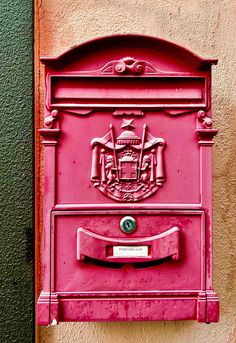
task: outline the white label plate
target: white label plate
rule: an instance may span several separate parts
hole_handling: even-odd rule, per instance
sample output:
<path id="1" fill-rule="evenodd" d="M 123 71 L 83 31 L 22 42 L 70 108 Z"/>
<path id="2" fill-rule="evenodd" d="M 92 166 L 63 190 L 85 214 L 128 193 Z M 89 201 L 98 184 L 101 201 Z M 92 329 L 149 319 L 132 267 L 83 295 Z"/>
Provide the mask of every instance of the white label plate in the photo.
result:
<path id="1" fill-rule="evenodd" d="M 113 256 L 116 257 L 147 257 L 148 255 L 148 246 L 113 246 Z"/>

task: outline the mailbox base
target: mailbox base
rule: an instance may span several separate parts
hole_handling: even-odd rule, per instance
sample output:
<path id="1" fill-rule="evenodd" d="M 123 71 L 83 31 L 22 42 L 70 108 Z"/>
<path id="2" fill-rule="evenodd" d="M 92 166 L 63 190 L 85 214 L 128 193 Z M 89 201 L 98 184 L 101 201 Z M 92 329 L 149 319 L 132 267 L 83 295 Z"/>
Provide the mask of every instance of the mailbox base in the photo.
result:
<path id="1" fill-rule="evenodd" d="M 37 315 L 38 325 L 53 325 L 57 324 L 59 320 L 58 316 L 59 310 L 59 304 L 58 297 L 56 293 L 45 292 L 41 292 L 37 305 Z"/>
<path id="2" fill-rule="evenodd" d="M 197 295 L 176 296 L 165 296 L 125 297 L 95 297 L 59 297 L 57 301 L 56 294 L 45 302 L 45 298 L 42 302 L 43 297 L 42 292 L 38 303 L 38 325 L 51 325 L 56 324 L 60 321 L 66 322 L 90 322 L 113 321 L 123 321 L 176 320 L 197 320 L 200 322 L 210 323 L 219 321 L 219 302 L 217 296 L 213 291 L 202 292 Z"/>

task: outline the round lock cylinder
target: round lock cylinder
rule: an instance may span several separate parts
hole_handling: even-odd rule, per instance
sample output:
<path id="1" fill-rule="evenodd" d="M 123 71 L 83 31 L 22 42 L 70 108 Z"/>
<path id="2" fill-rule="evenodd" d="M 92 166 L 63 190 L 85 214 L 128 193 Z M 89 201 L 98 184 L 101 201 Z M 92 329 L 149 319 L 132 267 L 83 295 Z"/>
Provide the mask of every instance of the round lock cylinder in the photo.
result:
<path id="1" fill-rule="evenodd" d="M 129 216 L 126 216 L 122 218 L 120 222 L 120 229 L 125 233 L 130 234 L 128 233 L 133 233 L 136 229 L 137 226 L 136 221 L 133 217 Z"/>

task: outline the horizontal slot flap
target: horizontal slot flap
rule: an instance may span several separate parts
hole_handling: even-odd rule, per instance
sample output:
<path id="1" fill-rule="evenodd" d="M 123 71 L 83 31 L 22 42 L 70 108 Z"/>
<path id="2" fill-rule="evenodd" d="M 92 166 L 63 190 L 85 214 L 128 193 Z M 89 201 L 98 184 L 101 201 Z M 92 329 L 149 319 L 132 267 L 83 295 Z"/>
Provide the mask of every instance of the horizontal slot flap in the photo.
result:
<path id="1" fill-rule="evenodd" d="M 132 263 L 150 261 L 161 259 L 168 257 L 175 259 L 179 259 L 179 236 L 180 232 L 178 227 L 174 227 L 160 234 L 149 237 L 141 237 L 132 239 L 126 238 L 127 239 L 110 238 L 99 235 L 83 228 L 78 228 L 77 233 L 77 260 L 83 260 L 85 256 L 91 258 L 104 261 L 127 263 Z"/>

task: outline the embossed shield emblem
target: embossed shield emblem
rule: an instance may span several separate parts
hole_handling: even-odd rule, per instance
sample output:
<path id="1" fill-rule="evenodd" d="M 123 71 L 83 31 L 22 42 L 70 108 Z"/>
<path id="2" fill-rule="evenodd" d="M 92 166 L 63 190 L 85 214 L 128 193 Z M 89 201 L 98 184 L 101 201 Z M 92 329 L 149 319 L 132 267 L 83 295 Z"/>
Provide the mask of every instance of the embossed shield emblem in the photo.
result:
<path id="1" fill-rule="evenodd" d="M 110 124 L 110 131 L 104 136 L 100 138 L 94 138 L 91 143 L 93 151 L 91 174 L 91 179 L 95 187 L 99 189 L 104 194 L 118 201 L 131 201 L 129 202 L 139 201 L 149 196 L 158 190 L 162 185 L 165 180 L 163 154 L 163 150 L 165 143 L 164 138 L 156 138 L 147 132 L 147 125 L 144 124 L 142 138 L 135 135 L 133 121 L 124 119 L 121 128 L 126 130 L 121 133 L 119 137 L 115 138 L 113 126 Z"/>

